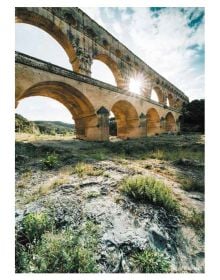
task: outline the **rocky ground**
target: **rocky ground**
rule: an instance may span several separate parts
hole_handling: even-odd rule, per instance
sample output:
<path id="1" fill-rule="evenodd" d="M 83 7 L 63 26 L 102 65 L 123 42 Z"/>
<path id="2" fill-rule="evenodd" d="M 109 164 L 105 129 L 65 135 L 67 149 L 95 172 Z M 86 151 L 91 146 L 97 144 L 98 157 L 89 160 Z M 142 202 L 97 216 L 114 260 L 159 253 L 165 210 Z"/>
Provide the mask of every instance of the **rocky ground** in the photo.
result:
<path id="1" fill-rule="evenodd" d="M 108 143 L 87 142 L 74 139 L 70 136 L 66 137 L 48 136 L 40 137 L 23 134 L 16 134 L 16 223 L 18 228 L 22 220 L 28 213 L 46 211 L 50 209 L 53 213 L 53 218 L 60 227 L 69 226 L 74 229 L 81 227 L 86 221 L 91 221 L 99 227 L 99 244 L 95 253 L 100 272 L 140 272 L 132 264 L 131 257 L 134 252 L 140 252 L 150 247 L 161 251 L 169 258 L 171 265 L 171 272 L 204 272 L 204 225 L 198 224 L 192 219 L 192 213 L 196 215 L 202 215 L 204 211 L 204 191 L 193 189 L 187 190 L 182 187 L 190 180 L 197 183 L 201 187 L 204 183 L 204 137 L 200 135 L 166 135 L 134 140 L 121 141 L 114 138 Z M 171 188 L 180 205 L 185 218 L 169 213 L 163 208 L 153 204 L 135 201 L 120 192 L 119 188 L 123 179 L 136 174 L 150 176 L 162 181 Z"/>

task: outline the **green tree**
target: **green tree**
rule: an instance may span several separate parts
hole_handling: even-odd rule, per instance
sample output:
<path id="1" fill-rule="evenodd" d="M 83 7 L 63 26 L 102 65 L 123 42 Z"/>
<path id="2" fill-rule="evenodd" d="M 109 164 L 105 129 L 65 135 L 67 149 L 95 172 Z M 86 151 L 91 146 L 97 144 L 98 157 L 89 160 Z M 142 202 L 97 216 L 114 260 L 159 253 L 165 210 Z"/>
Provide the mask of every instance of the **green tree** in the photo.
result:
<path id="1" fill-rule="evenodd" d="M 205 100 L 203 99 L 199 99 L 201 100 L 194 100 L 187 104 L 184 104 L 183 107 L 182 112 L 182 116 L 180 120 L 181 124 L 181 129 L 182 131 L 191 132 L 200 132 L 204 133 L 205 125 L 204 126 L 205 120 Z"/>

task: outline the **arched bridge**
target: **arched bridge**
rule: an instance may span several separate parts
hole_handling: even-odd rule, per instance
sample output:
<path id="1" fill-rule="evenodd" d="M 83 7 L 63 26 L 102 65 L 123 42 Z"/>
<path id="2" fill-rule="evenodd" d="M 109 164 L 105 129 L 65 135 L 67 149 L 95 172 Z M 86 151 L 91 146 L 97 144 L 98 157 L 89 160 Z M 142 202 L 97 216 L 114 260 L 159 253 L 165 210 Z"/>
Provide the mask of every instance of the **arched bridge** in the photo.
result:
<path id="1" fill-rule="evenodd" d="M 63 47 L 67 54 L 72 65 L 73 71 L 68 70 L 52 64 L 21 53 L 16 52 L 16 106 L 20 100 L 32 96 L 46 96 L 61 102 L 70 111 L 75 122 L 77 138 L 88 140 L 107 140 L 109 136 L 109 116 L 110 110 L 114 113 L 117 125 L 117 136 L 121 138 L 136 138 L 171 131 L 178 131 L 180 113 L 183 102 L 188 103 L 188 98 L 172 84 L 156 72 L 130 51 L 121 43 L 78 8 L 16 8 L 16 21 L 26 23 L 40 27 L 54 37 Z M 91 78 L 91 67 L 93 59 L 101 60 L 113 71 L 117 87 Z M 143 77 L 143 85 L 139 95 L 130 92 L 128 86 L 130 79 L 139 75 Z M 158 103 L 151 99 L 152 91 L 158 95 Z"/>

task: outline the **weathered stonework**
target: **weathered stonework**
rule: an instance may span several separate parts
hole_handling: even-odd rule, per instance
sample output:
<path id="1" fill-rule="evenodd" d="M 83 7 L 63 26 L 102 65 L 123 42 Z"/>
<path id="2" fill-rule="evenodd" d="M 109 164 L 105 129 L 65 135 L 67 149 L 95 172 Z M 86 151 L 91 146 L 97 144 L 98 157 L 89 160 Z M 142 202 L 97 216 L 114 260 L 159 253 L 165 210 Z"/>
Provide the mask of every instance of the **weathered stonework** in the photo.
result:
<path id="1" fill-rule="evenodd" d="M 76 125 L 76 131 L 78 138 L 89 140 L 107 140 L 109 136 L 108 120 L 110 110 L 115 114 L 117 125 L 117 136 L 123 138 L 132 138 L 170 131 L 178 131 L 179 127 L 178 121 L 182 104 L 189 100 L 181 91 L 151 68 L 109 33 L 78 8 L 16 8 L 16 22 L 28 23 L 40 27 L 56 39 L 65 50 L 73 67 L 73 72 L 29 56 L 16 52 L 16 105 L 21 99 L 31 96 L 46 96 L 57 100 L 66 106 L 71 113 Z M 104 62 L 111 70 L 115 78 L 117 87 L 96 80 L 91 78 L 91 66 L 94 58 Z M 128 80 L 137 73 L 144 75 L 145 84 L 140 95 L 136 95 L 128 91 Z M 159 102 L 155 102 L 151 98 L 152 89 L 156 92 Z M 167 107 L 167 98 L 170 102 Z"/>

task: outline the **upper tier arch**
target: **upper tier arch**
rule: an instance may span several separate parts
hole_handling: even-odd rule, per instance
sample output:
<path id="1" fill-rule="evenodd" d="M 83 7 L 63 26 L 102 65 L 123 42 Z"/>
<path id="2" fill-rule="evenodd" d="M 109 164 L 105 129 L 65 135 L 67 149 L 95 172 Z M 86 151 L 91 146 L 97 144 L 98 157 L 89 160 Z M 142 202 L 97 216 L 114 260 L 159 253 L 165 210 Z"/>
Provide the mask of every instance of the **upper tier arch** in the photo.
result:
<path id="1" fill-rule="evenodd" d="M 124 80 L 118 65 L 117 64 L 109 55 L 105 54 L 98 54 L 93 57 L 94 60 L 99 60 L 107 65 L 112 72 L 114 76 L 117 87 L 122 88 L 124 87 Z"/>
<path id="2" fill-rule="evenodd" d="M 32 25 L 37 27 L 43 30 L 53 37 L 62 47 L 66 53 L 72 66 L 73 70 L 74 71 L 78 73 L 79 71 L 79 61 L 76 55 L 76 52 L 73 46 L 65 33 L 65 27 L 63 33 L 62 29 L 62 25 L 61 23 L 59 27 L 59 22 L 54 20 L 55 21 L 51 21 L 49 18 L 31 11 L 27 10 L 24 8 L 17 8 L 16 11 L 16 18 L 15 16 L 16 23 L 24 23 Z"/>

